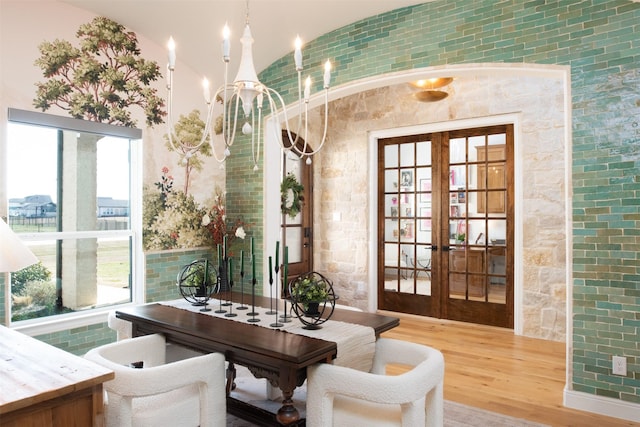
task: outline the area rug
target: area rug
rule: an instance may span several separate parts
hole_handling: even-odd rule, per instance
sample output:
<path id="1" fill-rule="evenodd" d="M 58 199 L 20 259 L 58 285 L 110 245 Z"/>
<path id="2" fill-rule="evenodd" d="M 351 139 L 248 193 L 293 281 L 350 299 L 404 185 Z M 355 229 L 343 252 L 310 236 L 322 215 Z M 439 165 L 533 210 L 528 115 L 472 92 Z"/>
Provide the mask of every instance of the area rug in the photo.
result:
<path id="1" fill-rule="evenodd" d="M 444 427 L 548 427 L 546 425 L 522 419 L 512 417 L 450 401 L 444 401 Z M 236 390 L 232 391 L 232 396 L 272 412 L 276 412 L 280 405 L 277 401 L 272 401 L 265 398 L 267 394 L 266 380 L 256 380 L 245 368 L 237 366 Z M 294 403 L 304 418 L 304 401 L 306 397 L 306 387 L 304 385 L 297 389 L 293 397 Z M 257 425 L 227 414 L 227 427 L 255 427 Z"/>
<path id="2" fill-rule="evenodd" d="M 494 427 L 547 427 L 547 425 L 537 423 L 492 412 L 449 401 L 444 401 L 444 427 L 485 427 L 489 426 Z M 227 419 L 227 427 L 255 427 L 256 425 L 228 414 Z"/>

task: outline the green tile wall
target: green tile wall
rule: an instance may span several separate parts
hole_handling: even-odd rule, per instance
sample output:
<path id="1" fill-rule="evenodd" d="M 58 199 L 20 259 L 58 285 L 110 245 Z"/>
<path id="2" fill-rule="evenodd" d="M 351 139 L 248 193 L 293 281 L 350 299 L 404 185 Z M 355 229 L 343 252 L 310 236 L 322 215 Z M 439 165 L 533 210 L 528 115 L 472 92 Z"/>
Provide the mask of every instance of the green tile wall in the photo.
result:
<path id="1" fill-rule="evenodd" d="M 309 72 L 318 90 L 322 82 L 321 64 L 329 57 L 333 63 L 332 86 L 372 76 L 420 67 L 468 63 L 524 63 L 570 65 L 571 69 L 573 131 L 573 286 L 573 388 L 578 391 L 640 403 L 640 345 L 638 335 L 640 328 L 640 244 L 637 225 L 640 220 L 638 189 L 640 182 L 640 4 L 629 1 L 487 1 L 436 1 L 402 9 L 353 23 L 307 43 L 304 48 L 305 75 Z M 238 210 L 249 216 L 261 209 L 262 175 L 248 172 L 252 168 L 246 156 L 228 170 L 227 187 L 230 199 L 248 206 Z M 260 74 L 260 79 L 291 102 L 297 86 L 292 55 L 286 55 Z M 611 358 L 614 354 L 627 356 L 629 377 L 611 376 Z"/>
<path id="2" fill-rule="evenodd" d="M 105 321 L 104 323 L 96 324 L 53 333 L 35 336 L 35 338 L 79 356 L 83 355 L 92 348 L 116 341 L 116 332 L 110 329 Z"/>
<path id="3" fill-rule="evenodd" d="M 213 251 L 209 249 L 200 249 L 180 250 L 165 251 L 149 253 L 145 254 L 145 263 L 146 269 L 145 276 L 145 300 L 148 302 L 154 302 L 182 298 L 179 289 L 176 285 L 177 276 L 184 266 L 198 259 L 208 259 L 213 262 Z"/>

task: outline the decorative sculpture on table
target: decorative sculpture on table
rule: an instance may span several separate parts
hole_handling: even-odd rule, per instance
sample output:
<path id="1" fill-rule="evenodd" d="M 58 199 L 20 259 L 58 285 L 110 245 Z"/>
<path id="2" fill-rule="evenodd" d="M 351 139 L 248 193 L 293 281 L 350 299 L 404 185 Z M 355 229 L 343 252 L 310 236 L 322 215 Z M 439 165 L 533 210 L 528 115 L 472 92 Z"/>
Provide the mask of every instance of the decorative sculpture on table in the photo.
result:
<path id="1" fill-rule="evenodd" d="M 210 311 L 207 305 L 211 295 L 217 291 L 218 283 L 218 278 L 214 268 L 209 268 L 209 261 L 205 259 L 198 259 L 183 267 L 177 277 L 176 285 L 178 286 L 181 294 L 188 302 L 195 306 L 203 306 L 202 311 Z"/>
<path id="2" fill-rule="evenodd" d="M 335 294 L 332 284 L 329 280 L 321 274 L 316 272 L 310 272 L 302 275 L 291 282 L 289 286 L 292 308 L 295 314 L 304 325 L 303 329 L 319 329 L 321 324 L 325 323 L 332 315 L 335 307 L 335 301 L 339 298 Z"/>

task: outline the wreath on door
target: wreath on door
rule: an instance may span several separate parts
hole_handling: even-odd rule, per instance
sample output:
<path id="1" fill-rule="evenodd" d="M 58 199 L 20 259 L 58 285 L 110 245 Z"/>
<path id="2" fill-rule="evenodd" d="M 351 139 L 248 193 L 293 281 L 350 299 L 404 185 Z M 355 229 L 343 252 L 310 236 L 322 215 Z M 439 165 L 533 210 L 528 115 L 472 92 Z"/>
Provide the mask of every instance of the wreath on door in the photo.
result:
<path id="1" fill-rule="evenodd" d="M 304 199 L 303 193 L 304 189 L 303 185 L 298 182 L 295 176 L 291 173 L 288 173 L 281 183 L 281 213 L 287 215 L 293 219 L 301 210 L 302 203 Z"/>

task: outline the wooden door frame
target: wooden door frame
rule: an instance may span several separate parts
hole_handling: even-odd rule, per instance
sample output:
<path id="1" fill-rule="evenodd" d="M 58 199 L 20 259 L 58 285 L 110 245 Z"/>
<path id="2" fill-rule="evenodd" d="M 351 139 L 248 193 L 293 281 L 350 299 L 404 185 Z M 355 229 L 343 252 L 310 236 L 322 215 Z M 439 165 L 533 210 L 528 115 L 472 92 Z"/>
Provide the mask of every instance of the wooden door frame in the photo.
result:
<path id="1" fill-rule="evenodd" d="M 377 176 L 376 197 L 378 201 L 376 211 L 378 245 L 376 290 L 378 297 L 377 308 L 388 309 L 385 305 L 385 298 L 390 298 L 384 289 L 385 211 L 384 191 L 379 193 L 384 187 L 385 175 L 380 173 L 381 163 L 384 156 L 383 150 L 384 144 L 380 144 L 380 140 L 397 140 L 397 142 L 412 142 L 413 137 L 423 140 L 431 140 L 433 159 L 442 159 L 444 154 L 448 153 L 448 147 L 450 135 L 458 136 L 465 133 L 475 134 L 486 132 L 490 134 L 492 128 L 499 127 L 506 135 L 508 143 L 506 149 L 506 194 L 507 246 L 510 250 L 505 274 L 511 286 L 507 287 L 505 304 L 500 304 L 507 309 L 501 319 L 490 319 L 489 324 L 513 328 L 514 324 L 515 305 L 514 296 L 515 289 L 514 260 L 515 244 L 514 239 L 515 229 L 514 202 L 515 196 L 514 153 L 515 149 L 514 122 L 492 125 L 481 125 L 455 129 L 450 131 L 444 130 L 437 132 L 415 132 L 402 136 L 379 137 L 375 138 L 377 149 L 377 161 L 375 170 Z M 431 280 L 442 285 L 432 287 L 432 294 L 430 298 L 431 311 L 437 310 L 438 317 L 445 318 L 457 317 L 469 308 L 469 301 L 465 301 L 466 307 L 456 302 L 450 303 L 448 278 L 442 273 L 449 270 L 449 256 L 442 253 L 443 246 L 448 246 L 449 230 L 449 221 L 444 221 L 444 207 L 449 208 L 449 187 L 443 188 L 444 183 L 449 183 L 449 168 L 440 167 L 439 178 L 432 177 L 433 195 L 440 194 L 439 198 L 435 196 L 432 202 L 432 221 L 441 226 L 432 229 L 432 241 L 439 252 L 432 257 L 432 265 L 435 260 L 438 264 L 431 269 Z M 425 315 L 420 308 L 411 308 L 409 312 Z M 421 299 L 420 295 L 407 294 L 406 299 Z M 402 299 L 403 295 L 392 295 L 391 298 Z M 431 161 L 435 174 L 434 160 Z M 486 301 L 481 304 L 492 304 Z"/>
<path id="2" fill-rule="evenodd" d="M 314 234 L 313 219 L 313 163 L 307 164 L 302 158 L 300 161 L 301 179 L 300 183 L 304 186 L 301 208 L 302 240 L 309 239 L 303 244 L 306 245 L 306 250 L 301 250 L 302 256 L 302 261 L 298 263 L 289 262 L 289 267 L 287 280 L 290 282 L 302 274 L 313 270 L 313 238 Z M 281 214 L 280 219 L 280 225 L 282 245 L 286 245 L 286 234 L 283 229 L 283 226 L 286 222 L 286 214 Z M 296 146 L 301 152 L 304 148 L 305 144 L 303 139 L 292 132 L 292 137 L 297 141 Z M 282 164 L 281 173 L 281 178 L 284 178 L 284 174 L 286 169 L 287 153 L 282 152 L 281 160 Z M 282 130 L 282 139 L 285 147 L 290 146 L 290 142 L 288 134 L 286 130 Z M 288 297 L 288 287 L 284 286 L 282 297 Z M 307 152 L 311 152 L 311 147 L 307 146 Z"/>

